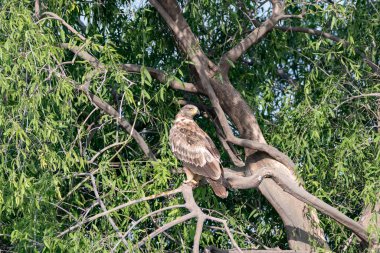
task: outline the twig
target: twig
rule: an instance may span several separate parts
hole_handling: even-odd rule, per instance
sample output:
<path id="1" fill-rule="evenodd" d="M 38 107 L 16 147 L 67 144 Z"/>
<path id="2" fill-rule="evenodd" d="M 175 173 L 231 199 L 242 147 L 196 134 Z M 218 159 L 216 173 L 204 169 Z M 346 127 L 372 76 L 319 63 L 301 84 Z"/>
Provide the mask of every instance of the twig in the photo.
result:
<path id="1" fill-rule="evenodd" d="M 138 220 L 135 223 L 134 221 L 131 227 L 124 233 L 123 238 L 127 237 L 135 227 L 145 219 L 157 214 L 164 212 L 164 211 L 173 209 L 178 208 L 182 208 L 187 206 L 183 205 L 175 205 L 163 208 L 160 209 L 155 211 L 151 212 L 148 214 L 142 217 Z M 111 251 L 112 252 L 114 252 L 117 248 L 117 247 L 121 241 L 120 239 L 115 245 Z"/>
<path id="2" fill-rule="evenodd" d="M 48 18 L 51 18 L 59 21 L 65 26 L 73 33 L 79 37 L 82 41 L 85 41 L 87 39 L 82 35 L 75 29 L 70 25 L 63 19 L 56 14 L 52 12 L 45 12 L 41 14 L 41 18 L 43 16 L 48 16 Z M 47 18 L 43 18 L 36 22 L 39 23 L 46 19 Z"/>
<path id="3" fill-rule="evenodd" d="M 380 93 L 370 93 L 366 94 L 363 94 L 355 96 L 350 97 L 335 107 L 334 110 L 336 110 L 341 106 L 346 103 L 350 101 L 358 98 L 369 97 L 380 97 Z"/>
<path id="4" fill-rule="evenodd" d="M 155 199 L 161 197 L 166 197 L 172 195 L 173 195 L 182 191 L 182 190 L 181 186 L 179 188 L 165 192 L 158 194 L 156 194 L 145 197 L 135 200 L 133 200 L 113 208 L 108 210 L 105 212 L 100 213 L 90 217 L 85 220 L 74 225 L 59 234 L 58 235 L 59 238 L 76 229 L 82 226 L 82 225 L 92 221 L 116 211 L 124 208 L 141 202 L 150 200 Z"/>
<path id="5" fill-rule="evenodd" d="M 109 149 L 113 147 L 123 145 L 129 142 L 129 139 L 125 140 L 127 141 L 119 142 L 117 142 L 109 145 L 105 147 L 96 153 L 88 162 L 89 164 L 90 162 L 90 164 L 94 162 L 97 157 Z"/>
<path id="6" fill-rule="evenodd" d="M 104 212 L 107 212 L 107 209 L 100 197 L 96 185 L 95 177 L 91 174 L 87 174 L 90 176 L 94 193 L 99 204 Z M 122 241 L 125 246 L 128 247 L 128 243 L 123 236 L 113 219 L 108 215 L 106 215 L 107 218 L 109 222 L 115 231 L 118 236 Z"/>

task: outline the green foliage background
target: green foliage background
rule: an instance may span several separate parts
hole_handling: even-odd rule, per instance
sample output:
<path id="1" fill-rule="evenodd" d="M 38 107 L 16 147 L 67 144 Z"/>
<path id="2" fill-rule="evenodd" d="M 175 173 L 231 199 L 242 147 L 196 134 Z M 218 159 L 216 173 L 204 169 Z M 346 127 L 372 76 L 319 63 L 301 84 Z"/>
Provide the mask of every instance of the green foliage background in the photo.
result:
<path id="1" fill-rule="evenodd" d="M 0 249 L 18 252 L 108 252 L 119 239 L 105 217 L 89 223 L 61 238 L 56 235 L 84 218 L 100 212 L 89 181 L 81 182 L 85 178 L 78 173 L 94 172 L 98 188 L 107 207 L 111 208 L 128 201 L 175 188 L 181 184 L 185 177 L 172 172 L 179 166 L 168 145 L 168 130 L 179 107 L 177 101 L 182 98 L 204 102 L 203 98 L 170 89 L 168 85 L 157 83 L 145 70 L 138 74 L 129 74 L 119 68 L 120 63 L 133 63 L 164 70 L 174 78 L 193 82 L 187 61 L 176 48 L 176 42 L 157 12 L 147 2 L 116 0 L 108 1 L 42 0 L 42 10 L 56 13 L 88 39 L 84 43 L 58 21 L 44 17 L 37 22 L 32 1 L 2 0 L 0 7 Z M 232 68 L 230 79 L 254 110 L 268 142 L 288 154 L 298 165 L 298 174 L 309 191 L 354 219 L 359 217 L 364 205 L 375 202 L 380 187 L 379 140 L 377 116 L 378 106 L 376 98 L 368 97 L 343 102 L 349 97 L 362 94 L 380 92 L 379 77 L 375 75 L 355 50 L 359 50 L 375 63 L 379 63 L 380 19 L 380 2 L 369 1 L 339 1 L 334 4 L 306 2 L 306 18 L 282 21 L 280 25 L 309 27 L 328 32 L 348 41 L 348 46 L 304 33 L 285 33 L 276 29 L 254 47 Z M 198 204 L 216 216 L 227 219 L 240 246 L 246 248 L 263 245 L 270 247 L 288 247 L 281 220 L 264 198 L 255 190 L 231 192 L 227 200 L 219 200 L 207 186 L 194 191 Z M 215 61 L 254 28 L 235 1 L 199 1 L 181 2 L 185 16 L 206 53 Z M 133 140 L 112 118 L 95 109 L 86 96 L 75 89 L 93 69 L 89 63 L 60 47 L 60 42 L 79 46 L 99 59 L 107 68 L 106 74 L 97 74 L 92 78 L 91 91 L 123 114 L 144 137 L 159 159 L 153 162 L 147 159 Z M 192 221 L 169 230 L 172 239 L 162 235 L 148 243 L 144 251 L 153 252 L 168 250 L 183 252 L 190 251 L 196 224 Z M 184 202 L 179 198 L 168 198 L 143 203 L 115 212 L 112 216 L 121 230 L 126 231 L 133 222 L 153 210 Z M 184 214 L 185 210 L 175 209 L 143 222 L 128 236 L 131 246 L 158 226 Z M 321 214 L 321 223 L 332 251 L 341 251 L 351 232 Z M 202 236 L 201 246 L 230 247 L 226 233 L 210 226 L 221 226 L 209 221 Z M 109 149 L 96 159 L 94 164 L 87 163 L 98 151 L 113 143 L 124 141 L 124 145 Z M 218 143 L 213 126 L 206 117 L 197 121 Z M 302 11 L 298 3 L 292 1 L 287 4 L 286 12 L 296 14 Z M 264 6 L 255 11 L 259 21 L 264 21 L 270 9 Z M 280 68 L 295 81 L 289 82 L 277 74 Z M 250 1 L 241 1 L 248 9 L 255 10 L 257 6 Z M 358 246 L 352 243 L 347 252 L 357 252 Z M 223 153 L 223 166 L 232 166 Z M 121 243 L 117 250 L 126 250 Z"/>

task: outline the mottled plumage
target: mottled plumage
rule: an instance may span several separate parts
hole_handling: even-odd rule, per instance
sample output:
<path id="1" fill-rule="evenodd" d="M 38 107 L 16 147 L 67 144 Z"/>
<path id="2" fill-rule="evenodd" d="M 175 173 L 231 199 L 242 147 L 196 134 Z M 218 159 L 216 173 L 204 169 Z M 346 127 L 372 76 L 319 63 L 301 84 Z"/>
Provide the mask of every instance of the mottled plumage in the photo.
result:
<path id="1" fill-rule="evenodd" d="M 185 105 L 177 115 L 173 125 L 170 131 L 169 139 L 171 148 L 175 156 L 182 161 L 188 178 L 187 182 L 193 181 L 193 175 L 199 175 L 205 177 L 213 189 L 216 195 L 223 198 L 227 197 L 228 193 L 227 193 L 223 176 L 223 171 L 220 164 L 220 155 L 212 140 L 196 123 L 193 119 L 195 114 L 199 113 L 198 108 L 192 105 Z"/>

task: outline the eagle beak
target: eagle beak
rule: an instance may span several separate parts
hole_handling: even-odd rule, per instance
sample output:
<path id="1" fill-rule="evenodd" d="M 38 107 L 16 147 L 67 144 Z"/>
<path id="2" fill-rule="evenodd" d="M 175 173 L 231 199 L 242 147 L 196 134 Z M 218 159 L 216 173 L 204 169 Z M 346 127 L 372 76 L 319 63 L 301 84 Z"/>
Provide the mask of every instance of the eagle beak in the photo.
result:
<path id="1" fill-rule="evenodd" d="M 195 115 L 199 116 L 200 114 L 200 112 L 198 108 L 197 108 L 195 112 Z"/>

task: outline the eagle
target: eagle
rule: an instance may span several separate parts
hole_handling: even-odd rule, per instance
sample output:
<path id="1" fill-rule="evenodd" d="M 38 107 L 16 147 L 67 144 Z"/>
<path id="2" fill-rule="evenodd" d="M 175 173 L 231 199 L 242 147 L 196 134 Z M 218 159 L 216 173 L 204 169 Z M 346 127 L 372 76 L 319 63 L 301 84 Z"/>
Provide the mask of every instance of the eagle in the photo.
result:
<path id="1" fill-rule="evenodd" d="M 226 198 L 228 195 L 226 188 L 228 184 L 224 177 L 222 168 L 220 162 L 220 154 L 212 140 L 197 124 L 193 119 L 194 116 L 200 113 L 198 108 L 193 105 L 184 105 L 176 116 L 172 128 L 170 129 L 169 142 L 173 153 L 183 164 L 185 174 L 186 172 L 187 179 L 184 183 L 190 183 L 197 184 L 200 179 L 204 177 L 210 185 L 216 195 L 222 198 Z"/>

